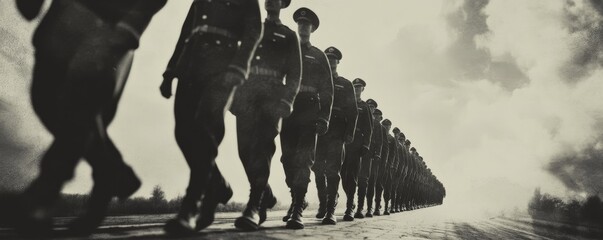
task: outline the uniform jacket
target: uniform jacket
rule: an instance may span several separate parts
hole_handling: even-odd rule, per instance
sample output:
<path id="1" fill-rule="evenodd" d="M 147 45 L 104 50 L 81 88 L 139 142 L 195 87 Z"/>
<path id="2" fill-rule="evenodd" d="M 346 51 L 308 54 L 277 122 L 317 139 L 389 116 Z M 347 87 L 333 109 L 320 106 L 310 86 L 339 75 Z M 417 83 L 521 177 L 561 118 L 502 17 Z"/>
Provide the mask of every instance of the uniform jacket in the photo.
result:
<path id="1" fill-rule="evenodd" d="M 355 91 L 352 82 L 345 78 L 334 73 L 332 77 L 334 85 L 334 95 L 333 106 L 331 115 L 331 119 L 341 119 L 346 125 L 346 130 L 345 132 L 346 136 L 350 134 L 353 139 L 355 131 L 358 115 L 358 109 L 355 97 Z"/>
<path id="2" fill-rule="evenodd" d="M 373 123 L 373 130 L 371 140 L 370 152 L 371 152 L 373 157 L 380 158 L 381 158 L 382 151 L 383 145 L 383 132 L 384 130 L 381 124 L 378 120 L 373 117 L 372 119 Z"/>
<path id="3" fill-rule="evenodd" d="M 204 34 L 209 38 L 215 38 L 212 44 L 220 45 L 222 40 L 239 42 L 238 46 L 233 46 L 238 49 L 233 57 L 230 61 L 229 68 L 237 71 L 247 76 L 251 58 L 262 35 L 262 29 L 259 5 L 257 0 L 197 0 L 192 3 L 184 24 L 174 52 L 164 75 L 178 76 L 180 71 L 181 64 L 187 64 L 187 55 L 196 54 L 185 50 L 186 45 L 195 41 L 190 41 L 193 37 L 201 35 L 196 33 L 196 29 L 208 26 L 227 31 L 229 36 L 222 36 L 215 34 Z"/>
<path id="4" fill-rule="evenodd" d="M 312 96 L 316 96 L 318 99 L 318 108 L 315 116 L 304 116 L 318 121 L 320 119 L 328 123 L 330 120 L 332 104 L 333 104 L 333 81 L 329 63 L 325 54 L 319 49 L 308 43 L 301 45 L 302 61 L 302 77 L 299 95 Z M 294 106 L 304 106 L 307 99 L 296 98 Z M 296 108 L 294 108 L 293 112 L 296 112 Z"/>
<path id="5" fill-rule="evenodd" d="M 356 126 L 356 130 L 354 142 L 352 143 L 354 147 L 362 147 L 370 150 L 371 139 L 373 130 L 373 121 L 368 104 L 364 101 L 361 100 L 358 104 L 358 118 Z"/>

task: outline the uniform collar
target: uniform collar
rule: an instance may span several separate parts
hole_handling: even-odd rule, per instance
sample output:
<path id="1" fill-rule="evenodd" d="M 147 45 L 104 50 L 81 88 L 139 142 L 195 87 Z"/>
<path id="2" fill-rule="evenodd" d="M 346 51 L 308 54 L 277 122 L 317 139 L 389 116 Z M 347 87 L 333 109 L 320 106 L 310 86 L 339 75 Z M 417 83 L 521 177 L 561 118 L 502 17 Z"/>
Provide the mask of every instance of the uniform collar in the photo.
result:
<path id="1" fill-rule="evenodd" d="M 312 46 L 313 45 L 309 42 L 308 42 L 304 44 L 301 44 L 301 46 L 307 49 L 310 49 Z"/>
<path id="2" fill-rule="evenodd" d="M 282 25 L 282 23 L 280 19 L 273 20 L 269 20 L 267 17 L 265 20 L 266 23 L 269 23 L 277 25 Z"/>

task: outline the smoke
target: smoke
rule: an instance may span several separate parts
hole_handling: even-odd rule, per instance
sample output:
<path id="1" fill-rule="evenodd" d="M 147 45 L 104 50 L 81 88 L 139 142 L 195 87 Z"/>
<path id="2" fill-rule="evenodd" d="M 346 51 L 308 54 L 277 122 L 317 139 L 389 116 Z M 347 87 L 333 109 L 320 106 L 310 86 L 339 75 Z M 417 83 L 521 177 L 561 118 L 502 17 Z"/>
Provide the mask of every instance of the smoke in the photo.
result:
<path id="1" fill-rule="evenodd" d="M 596 144 L 588 146 L 580 151 L 573 151 L 565 152 L 554 158 L 548 166 L 548 170 L 560 179 L 565 186 L 573 193 L 581 195 L 585 193 L 589 195 L 595 195 L 603 193 L 603 138 L 596 142 Z"/>
<path id="2" fill-rule="evenodd" d="M 559 70 L 567 83 L 574 83 L 582 80 L 587 77 L 602 66 L 603 62 L 603 43 L 600 41 L 603 36 L 603 1 L 599 0 L 566 0 L 564 8 L 564 16 L 565 18 L 564 25 L 569 33 L 570 44 L 572 51 L 572 55 L 564 67 Z"/>
<path id="3" fill-rule="evenodd" d="M 478 80 L 487 79 L 500 85 L 507 90 L 511 91 L 518 88 L 525 86 L 529 80 L 517 65 L 516 61 L 508 52 L 500 56 L 493 56 L 489 49 L 480 43 L 487 41 L 488 36 L 491 32 L 487 23 L 488 16 L 484 11 L 490 1 L 488 0 L 466 0 L 460 2 L 460 6 L 452 7 L 453 11 L 447 13 L 446 18 L 448 29 L 454 40 L 447 50 L 447 56 L 450 64 L 455 70 L 454 75 L 457 79 L 468 80 Z"/>

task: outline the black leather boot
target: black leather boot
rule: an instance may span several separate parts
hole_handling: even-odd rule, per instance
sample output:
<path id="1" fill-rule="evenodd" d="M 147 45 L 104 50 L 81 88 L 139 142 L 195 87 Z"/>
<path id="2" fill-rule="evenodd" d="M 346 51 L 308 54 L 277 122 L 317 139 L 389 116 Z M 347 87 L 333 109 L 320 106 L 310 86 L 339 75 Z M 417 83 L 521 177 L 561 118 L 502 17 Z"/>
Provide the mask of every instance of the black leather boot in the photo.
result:
<path id="1" fill-rule="evenodd" d="M 101 223 L 105 218 L 107 209 L 111 200 L 116 197 L 121 201 L 125 200 L 137 191 L 141 187 L 141 182 L 131 168 L 126 166 L 121 170 L 115 171 L 111 179 L 96 180 L 88 204 L 88 209 L 86 213 L 69 224 L 68 228 L 71 233 L 76 235 L 85 236 L 90 235 Z"/>
<path id="2" fill-rule="evenodd" d="M 192 235 L 196 233 L 193 223 L 197 220 L 199 213 L 200 200 L 191 197 L 187 195 L 184 196 L 179 212 L 175 218 L 170 220 L 165 224 L 164 229 L 166 234 L 179 237 L 180 236 L 187 236 Z"/>
<path id="3" fill-rule="evenodd" d="M 345 221 L 353 221 L 354 219 L 353 214 L 354 216 L 354 207 L 353 200 L 354 198 L 352 194 L 351 198 L 350 196 L 347 196 L 346 209 L 343 219 Z"/>
<path id="4" fill-rule="evenodd" d="M 286 214 L 282 219 L 283 222 L 287 222 L 290 219 L 293 212 L 294 202 L 295 198 L 295 194 L 292 190 L 291 192 L 291 204 Z"/>
<path id="5" fill-rule="evenodd" d="M 383 215 L 390 215 L 389 206 L 388 208 L 389 201 L 385 201 L 384 211 Z"/>
<path id="6" fill-rule="evenodd" d="M 264 192 L 260 206 L 259 217 L 260 217 L 260 221 L 259 223 L 260 225 L 266 221 L 267 217 L 267 209 L 271 209 L 272 208 L 276 205 L 277 201 L 276 196 L 275 198 L 270 187 L 267 187 Z"/>
<path id="7" fill-rule="evenodd" d="M 307 206 L 307 203 L 305 199 L 305 192 L 299 191 L 295 193 L 292 212 L 290 219 L 287 221 L 286 228 L 291 229 L 302 229 L 304 228 L 303 219 L 303 212 Z"/>
<path id="8" fill-rule="evenodd" d="M 315 217 L 319 219 L 320 219 L 324 218 L 326 213 L 327 191 L 327 182 L 324 175 L 320 176 L 320 174 L 316 174 L 315 177 L 316 183 L 319 202 L 319 207 L 317 213 Z"/>
<path id="9" fill-rule="evenodd" d="M 201 205 L 200 215 L 197 220 L 195 230 L 199 231 L 206 228 L 214 222 L 215 216 L 215 212 L 218 204 L 225 204 L 229 201 L 233 194 L 232 188 L 230 186 L 223 177 L 216 178 L 212 177 L 210 184 L 211 186 L 208 190 L 203 198 Z"/>
<path id="10" fill-rule="evenodd" d="M 260 218 L 259 214 L 260 208 L 260 204 L 263 194 L 263 189 L 252 189 L 250 193 L 249 201 L 248 202 L 246 208 L 243 212 L 242 216 L 236 219 L 234 224 L 236 228 L 246 231 L 253 231 L 258 229 L 260 225 Z"/>
<path id="11" fill-rule="evenodd" d="M 338 203 L 338 197 L 339 179 L 337 178 L 330 178 L 326 180 L 328 180 L 328 184 L 327 188 L 328 188 L 326 208 L 326 214 L 323 220 L 322 219 L 322 224 L 329 225 L 336 225 L 337 223 L 336 214 L 335 216 L 336 207 Z"/>

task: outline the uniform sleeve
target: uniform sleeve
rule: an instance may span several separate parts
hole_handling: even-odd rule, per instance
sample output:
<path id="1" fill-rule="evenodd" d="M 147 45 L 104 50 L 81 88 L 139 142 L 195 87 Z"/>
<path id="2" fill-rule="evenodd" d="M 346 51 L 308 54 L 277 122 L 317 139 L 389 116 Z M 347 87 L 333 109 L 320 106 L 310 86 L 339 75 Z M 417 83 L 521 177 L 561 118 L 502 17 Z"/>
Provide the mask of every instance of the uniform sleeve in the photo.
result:
<path id="1" fill-rule="evenodd" d="M 355 131 L 357 123 L 358 115 L 358 108 L 353 85 L 349 80 L 345 80 L 345 95 L 346 99 L 345 103 L 346 121 L 346 133 L 351 134 L 353 139 L 355 136 Z"/>
<path id="2" fill-rule="evenodd" d="M 292 108 L 295 98 L 299 91 L 301 82 L 302 67 L 301 56 L 301 50 L 299 41 L 295 33 L 291 32 L 290 36 L 292 40 L 289 41 L 288 52 L 287 64 L 286 81 L 286 89 L 285 94 L 281 100 L 286 104 Z"/>
<path id="3" fill-rule="evenodd" d="M 334 89 L 332 76 L 329 63 L 326 56 L 323 52 L 320 52 L 319 59 L 322 59 L 321 64 L 323 67 L 322 76 L 320 76 L 319 87 L 320 110 L 319 114 L 319 118 L 329 123 L 331 113 L 334 95 Z"/>
<path id="4" fill-rule="evenodd" d="M 363 132 L 364 139 L 362 139 L 363 143 L 363 146 L 368 149 L 370 148 L 372 133 L 373 129 L 372 128 L 372 119 L 369 107 L 365 102 L 362 107 L 365 108 L 365 114 L 362 115 L 364 116 L 358 116 L 362 118 L 362 124 L 361 129 Z"/>
<path id="5" fill-rule="evenodd" d="M 140 40 L 142 34 L 148 26 L 152 18 L 159 10 L 165 6 L 167 0 L 140 0 L 130 9 L 129 14 L 124 15 L 124 17 L 117 23 L 116 27 L 123 30 L 130 32 L 136 41 L 136 48 Z"/>
<path id="6" fill-rule="evenodd" d="M 240 46 L 229 66 L 229 68 L 233 69 L 243 74 L 247 78 L 252 56 L 254 55 L 256 49 L 262 38 L 263 32 L 259 5 L 257 0 L 247 0 L 248 5 L 245 9 L 244 28 Z"/>
<path id="7" fill-rule="evenodd" d="M 168 65 L 163 75 L 165 77 L 171 77 L 175 76 L 175 69 L 177 62 L 181 55 L 185 44 L 185 42 L 191 32 L 192 27 L 192 23 L 194 15 L 194 2 L 190 8 L 184 23 L 182 27 L 180 35 L 178 40 L 173 54 L 168 63 Z"/>
<path id="8" fill-rule="evenodd" d="M 380 124 L 379 123 L 375 123 L 375 126 L 373 134 L 375 134 L 376 135 L 375 140 L 374 147 L 375 145 L 376 155 L 381 158 L 381 154 L 383 146 L 383 130 Z"/>

